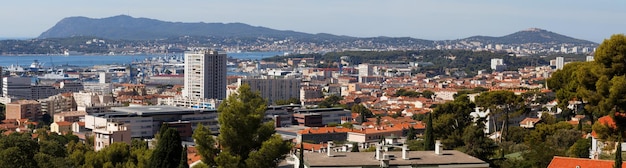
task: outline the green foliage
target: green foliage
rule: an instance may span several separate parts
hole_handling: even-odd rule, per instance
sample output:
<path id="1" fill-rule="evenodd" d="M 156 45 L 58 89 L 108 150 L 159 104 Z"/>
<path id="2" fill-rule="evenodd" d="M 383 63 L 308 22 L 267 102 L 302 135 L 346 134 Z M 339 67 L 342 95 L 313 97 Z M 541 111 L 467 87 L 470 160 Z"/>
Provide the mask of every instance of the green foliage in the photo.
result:
<path id="1" fill-rule="evenodd" d="M 339 101 L 343 99 L 342 97 L 335 95 L 331 95 L 327 97 L 324 100 L 318 104 L 318 108 L 327 108 L 336 107 L 340 106 L 340 105 Z"/>
<path id="2" fill-rule="evenodd" d="M 19 165 L 26 168 L 37 167 L 37 162 L 33 159 L 39 150 L 39 145 L 36 141 L 32 139 L 30 134 L 22 134 L 14 133 L 8 136 L 0 138 L 0 167 L 12 167 L 16 165 Z"/>
<path id="3" fill-rule="evenodd" d="M 261 148 L 257 151 L 253 151 L 249 154 L 249 158 L 244 162 L 246 162 L 246 166 L 251 167 L 278 167 L 278 164 L 285 158 L 287 153 L 292 149 L 292 144 L 284 142 L 281 136 L 275 133 L 271 138 L 263 142 Z"/>
<path id="4" fill-rule="evenodd" d="M 187 156 L 188 158 L 187 151 L 187 146 L 185 145 L 183 149 L 182 151 L 181 149 L 181 156 L 180 161 L 178 167 L 179 168 L 189 168 L 189 164 L 187 162 Z"/>
<path id="5" fill-rule="evenodd" d="M 351 112 L 354 113 L 358 113 L 360 118 L 359 121 L 360 123 L 367 121 L 367 118 L 369 118 L 373 117 L 373 113 L 368 108 L 361 104 L 356 104 L 358 105 L 353 105 L 351 108 Z"/>
<path id="6" fill-rule="evenodd" d="M 220 124 L 220 133 L 218 137 L 218 141 L 223 150 L 215 157 L 215 161 L 219 167 L 247 167 L 246 164 L 261 165 L 271 165 L 284 158 L 284 156 L 290 150 L 282 150 L 291 145 L 287 142 L 285 142 L 277 136 L 271 136 L 275 133 L 273 122 L 263 123 L 263 119 L 266 108 L 265 102 L 258 92 L 252 92 L 249 85 L 244 84 L 240 88 L 237 93 L 229 96 L 218 108 L 219 114 L 218 120 Z M 263 151 L 262 155 L 257 151 Z"/>
<path id="7" fill-rule="evenodd" d="M 424 151 L 426 150 L 425 145 L 425 141 L 423 140 L 407 140 L 407 142 L 406 143 L 409 149 L 409 150 L 414 151 Z M 434 144 L 433 145 L 434 147 Z"/>
<path id="8" fill-rule="evenodd" d="M 568 154 L 570 157 L 583 158 L 588 158 L 590 154 L 589 151 L 589 150 L 591 147 L 591 139 L 578 139 L 569 149 Z"/>
<path id="9" fill-rule="evenodd" d="M 216 145 L 215 140 L 210 130 L 199 123 L 194 132 L 192 136 L 195 142 L 198 152 L 202 158 L 202 162 L 206 164 L 208 166 L 216 166 L 214 159 L 218 153 L 218 149 L 214 146 Z"/>
<path id="10" fill-rule="evenodd" d="M 469 114 L 474 111 L 474 105 L 467 96 L 459 96 L 453 101 L 438 105 L 432 112 L 432 125 L 434 133 L 436 139 L 441 139 L 443 144 L 448 148 L 455 148 L 460 147 L 464 145 L 463 139 L 464 129 L 470 125 L 471 125 L 473 120 Z"/>
<path id="11" fill-rule="evenodd" d="M 6 113 L 6 105 L 2 103 L 0 103 L 0 119 L 3 120 L 7 117 L 5 117 Z M 1 71 L 0 73 L 2 73 Z"/>
<path id="12" fill-rule="evenodd" d="M 290 98 L 286 100 L 276 100 L 274 103 L 274 104 L 279 105 L 286 105 L 295 104 L 299 104 L 301 103 L 299 99 L 300 98 Z"/>
<path id="13" fill-rule="evenodd" d="M 172 128 L 168 128 L 165 132 L 160 132 L 161 136 L 155 149 L 150 158 L 148 167 L 176 168 L 179 164 L 181 157 L 182 150 L 181 139 L 179 134 L 177 130 Z"/>
<path id="14" fill-rule="evenodd" d="M 435 140 L 433 129 L 433 114 L 431 113 L 429 113 L 426 128 L 424 135 L 424 146 L 425 144 L 424 150 L 434 150 Z"/>
<path id="15" fill-rule="evenodd" d="M 497 146 L 493 140 L 485 136 L 484 129 L 484 125 L 479 123 L 477 126 L 473 125 L 466 128 L 464 132 L 463 138 L 465 145 L 463 148 L 466 153 L 477 158 L 485 161 L 489 160 L 490 157 L 495 154 L 495 149 L 496 151 Z"/>
<path id="16" fill-rule="evenodd" d="M 488 108 L 491 112 L 491 118 L 499 118 L 499 121 L 503 121 L 502 135 L 502 141 L 506 141 L 508 137 L 508 132 L 509 118 L 513 115 L 518 115 L 524 112 L 525 106 L 523 99 L 519 96 L 510 91 L 493 91 L 489 92 L 485 92 L 476 97 L 476 106 Z"/>
<path id="17" fill-rule="evenodd" d="M 411 128 L 410 126 L 408 132 L 406 136 L 406 140 L 414 140 L 416 137 L 416 129 L 415 131 L 414 127 L 411 126 Z"/>
<path id="18" fill-rule="evenodd" d="M 359 152 L 359 147 L 358 143 L 354 142 L 352 144 L 352 148 L 350 152 Z"/>

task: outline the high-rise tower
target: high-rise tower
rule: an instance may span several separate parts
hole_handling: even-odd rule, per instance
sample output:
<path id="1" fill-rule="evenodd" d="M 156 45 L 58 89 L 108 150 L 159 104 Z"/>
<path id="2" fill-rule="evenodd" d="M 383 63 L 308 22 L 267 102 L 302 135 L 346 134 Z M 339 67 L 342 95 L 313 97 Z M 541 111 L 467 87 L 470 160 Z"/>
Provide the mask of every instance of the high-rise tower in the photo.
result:
<path id="1" fill-rule="evenodd" d="M 218 54 L 218 52 L 210 50 L 211 51 L 197 51 L 185 52 L 185 68 L 184 85 L 183 96 L 189 98 L 222 99 L 226 98 L 227 55 L 225 54 Z"/>

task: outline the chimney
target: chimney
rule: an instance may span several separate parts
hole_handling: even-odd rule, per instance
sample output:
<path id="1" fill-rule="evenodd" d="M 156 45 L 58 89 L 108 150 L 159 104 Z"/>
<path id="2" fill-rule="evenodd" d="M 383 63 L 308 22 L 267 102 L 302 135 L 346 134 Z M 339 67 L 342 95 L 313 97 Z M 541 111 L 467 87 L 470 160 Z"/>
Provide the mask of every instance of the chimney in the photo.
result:
<path id="1" fill-rule="evenodd" d="M 327 156 L 330 157 L 334 157 L 332 156 L 330 150 L 331 152 L 331 145 L 333 145 L 333 142 L 332 141 L 328 141 L 327 148 Z"/>
<path id="2" fill-rule="evenodd" d="M 408 146 L 407 144 L 403 144 L 402 149 L 402 159 L 407 160 L 409 159 L 408 154 Z"/>
<path id="3" fill-rule="evenodd" d="M 441 140 L 436 140 L 435 148 L 435 152 L 437 155 L 441 155 L 443 151 L 442 148 Z"/>
<path id="4" fill-rule="evenodd" d="M 382 153 L 381 148 L 381 144 L 376 144 L 376 152 L 375 154 L 376 160 L 380 160 L 382 159 L 381 156 L 382 158 L 381 151 Z"/>

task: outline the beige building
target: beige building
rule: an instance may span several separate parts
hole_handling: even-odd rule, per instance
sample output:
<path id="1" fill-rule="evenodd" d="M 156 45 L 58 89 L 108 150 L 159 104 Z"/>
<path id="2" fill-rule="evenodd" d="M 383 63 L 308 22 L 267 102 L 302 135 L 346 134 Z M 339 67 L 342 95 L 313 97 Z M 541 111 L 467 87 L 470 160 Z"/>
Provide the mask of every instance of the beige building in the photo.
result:
<path id="1" fill-rule="evenodd" d="M 115 142 L 122 142 L 126 143 L 130 145 L 131 143 L 131 131 L 122 123 L 111 122 L 107 122 L 105 126 L 99 126 L 92 130 L 94 137 L 94 151 L 98 151 L 111 144 Z"/>
<path id="2" fill-rule="evenodd" d="M 83 111 L 68 111 L 59 113 L 53 115 L 53 121 L 56 122 L 66 121 L 67 122 L 76 122 L 80 121 L 80 119 L 85 117 L 86 114 L 87 116 L 87 112 Z"/>
<path id="3" fill-rule="evenodd" d="M 71 129 L 72 124 L 71 122 L 61 121 L 59 122 L 53 122 L 50 126 L 50 131 L 53 132 L 60 134 L 63 134 L 72 130 Z"/>
<path id="4" fill-rule="evenodd" d="M 227 72 L 227 54 L 220 54 L 216 51 L 197 51 L 187 52 L 184 54 L 185 58 L 185 70 L 183 96 L 193 99 L 219 99 L 221 100 L 226 98 Z"/>
<path id="5" fill-rule="evenodd" d="M 37 100 L 41 103 L 41 107 L 42 113 L 46 113 L 52 116 L 52 115 L 65 111 L 72 111 L 76 109 L 76 104 L 73 97 L 71 93 L 62 93 L 64 94 L 59 94 L 52 96 L 49 97 L 45 99 L 41 99 Z"/>
<path id="6" fill-rule="evenodd" d="M 40 121 L 42 116 L 41 109 L 41 104 L 38 102 L 34 100 L 19 100 L 14 102 L 6 104 L 6 119 L 17 119 L 15 120 L 24 119 L 28 119 L 31 121 Z"/>
<path id="7" fill-rule="evenodd" d="M 300 99 L 300 95 L 301 79 L 239 79 L 237 83 L 237 87 L 239 87 L 244 83 L 249 85 L 252 91 L 259 91 L 262 97 L 271 104 L 277 100 L 286 100 L 292 98 Z"/>

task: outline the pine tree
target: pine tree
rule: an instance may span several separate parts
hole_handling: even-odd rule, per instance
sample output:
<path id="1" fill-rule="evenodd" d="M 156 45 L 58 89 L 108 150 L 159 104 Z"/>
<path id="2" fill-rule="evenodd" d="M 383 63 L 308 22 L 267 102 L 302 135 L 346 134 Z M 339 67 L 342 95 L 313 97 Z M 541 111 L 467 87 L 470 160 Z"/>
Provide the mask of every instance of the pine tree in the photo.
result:
<path id="1" fill-rule="evenodd" d="M 353 146 L 351 150 L 351 152 L 359 152 L 359 147 L 358 143 L 354 142 L 353 141 L 352 146 Z"/>
<path id="2" fill-rule="evenodd" d="M 218 120 L 220 124 L 220 133 L 218 137 L 218 141 L 222 150 L 215 159 L 216 163 L 221 167 L 229 167 L 235 165 L 238 167 L 276 167 L 280 161 L 284 159 L 291 149 L 291 144 L 282 140 L 279 135 L 275 135 L 274 122 L 263 123 L 263 119 L 265 115 L 266 107 L 266 101 L 261 97 L 259 92 L 253 92 L 248 84 L 243 84 L 236 93 L 231 95 L 218 107 L 219 115 Z"/>
<path id="3" fill-rule="evenodd" d="M 426 129 L 424 135 L 425 133 L 424 142 L 425 140 L 424 145 L 425 145 L 424 149 L 427 150 L 434 150 L 434 144 L 435 146 L 434 137 L 433 128 L 432 121 L 433 123 L 432 113 L 429 113 Z"/>

